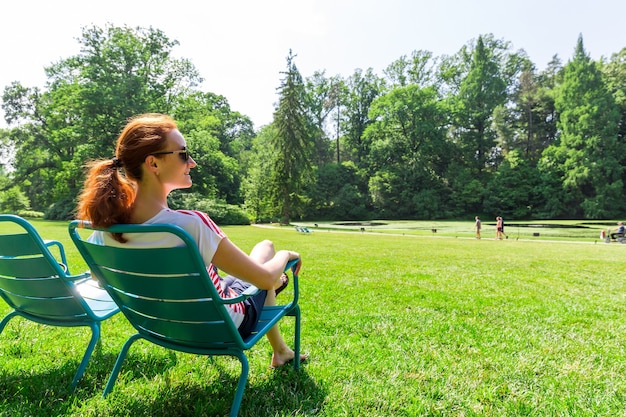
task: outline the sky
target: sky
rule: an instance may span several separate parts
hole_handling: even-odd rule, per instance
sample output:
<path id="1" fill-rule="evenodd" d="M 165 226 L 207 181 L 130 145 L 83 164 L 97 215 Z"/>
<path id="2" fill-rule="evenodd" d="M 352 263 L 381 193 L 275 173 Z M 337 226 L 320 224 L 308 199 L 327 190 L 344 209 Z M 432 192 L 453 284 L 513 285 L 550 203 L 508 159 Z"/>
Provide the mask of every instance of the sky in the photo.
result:
<path id="1" fill-rule="evenodd" d="M 180 42 L 173 50 L 176 57 L 189 59 L 205 80 L 199 89 L 225 96 L 232 109 L 250 117 L 257 127 L 270 123 L 278 97 L 277 92 L 290 48 L 296 56 L 295 63 L 303 77 L 309 77 L 316 71 L 325 71 L 326 75 L 348 77 L 358 69 L 372 69 L 378 76 L 392 62 L 417 50 L 431 51 L 435 57 L 451 55 L 480 35 L 488 34 L 510 43 L 513 50 L 523 49 L 541 71 L 555 54 L 565 63 L 572 58 L 579 34 L 583 36 L 585 49 L 592 59 L 609 58 L 626 46 L 626 1 L 622 0 L 370 0 L 150 0 L 90 0 L 8 0 L 0 3 L 0 32 L 2 60 L 0 67 L 0 91 L 16 80 L 26 87 L 44 87 L 46 80 L 44 68 L 80 53 L 79 39 L 84 27 L 111 25 L 160 29 L 169 39 Z M 0 109 L 0 127 L 7 127 Z"/>

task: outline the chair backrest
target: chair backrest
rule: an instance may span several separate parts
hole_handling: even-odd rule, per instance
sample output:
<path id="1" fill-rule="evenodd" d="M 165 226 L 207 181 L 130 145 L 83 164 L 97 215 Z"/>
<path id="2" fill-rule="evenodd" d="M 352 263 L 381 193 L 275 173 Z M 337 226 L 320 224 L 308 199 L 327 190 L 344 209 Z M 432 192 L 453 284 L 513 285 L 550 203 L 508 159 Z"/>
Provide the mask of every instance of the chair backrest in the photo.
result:
<path id="1" fill-rule="evenodd" d="M 23 218 L 13 215 L 0 215 L 0 225 L 12 232 L 0 233 L 0 295 L 15 311 L 34 319 L 39 319 L 43 322 L 49 321 L 64 322 L 91 321 L 90 317 L 83 300 L 75 296 L 72 290 L 72 284 L 65 279 L 66 275 L 63 267 L 50 251 L 45 243 L 31 224 Z"/>
<path id="2" fill-rule="evenodd" d="M 89 242 L 87 234 L 99 229 L 93 228 L 88 222 L 74 221 L 69 226 L 70 235 L 91 270 L 138 332 L 152 341 L 197 348 L 222 349 L 244 346 L 242 340 L 211 280 L 193 238 L 181 228 L 171 225 L 114 225 L 107 232 L 128 234 L 135 233 L 173 233 L 181 239 L 183 246 L 164 248 L 139 248 L 106 246 Z M 87 232 L 78 232 L 84 228 Z"/>

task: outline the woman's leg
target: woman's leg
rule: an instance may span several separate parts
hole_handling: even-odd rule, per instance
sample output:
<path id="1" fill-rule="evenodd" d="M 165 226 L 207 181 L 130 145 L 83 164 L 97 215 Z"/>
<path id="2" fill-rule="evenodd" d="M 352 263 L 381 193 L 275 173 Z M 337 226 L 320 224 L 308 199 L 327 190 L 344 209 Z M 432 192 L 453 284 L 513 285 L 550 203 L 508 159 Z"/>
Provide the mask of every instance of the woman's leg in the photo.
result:
<path id="1" fill-rule="evenodd" d="M 272 241 L 264 240 L 255 245 L 250 254 L 250 258 L 254 259 L 261 263 L 265 263 L 274 257 L 276 252 Z M 279 279 L 275 283 L 274 288 L 275 290 L 282 285 L 283 281 Z M 269 293 L 272 291 L 268 291 L 268 295 Z"/>
<path id="2" fill-rule="evenodd" d="M 266 336 L 273 350 L 271 365 L 274 367 L 279 367 L 292 360 L 295 354 L 293 350 L 289 348 L 283 338 L 277 324 L 267 332 Z M 250 254 L 250 257 L 262 263 L 263 263 L 273 258 L 276 252 L 273 243 L 267 239 L 255 245 Z M 274 291 L 268 291 L 265 301 L 265 306 L 272 306 L 276 305 L 276 296 Z M 306 359 L 308 355 L 300 355 L 302 361 Z M 277 280 L 276 286 L 280 286 L 280 280 Z"/>

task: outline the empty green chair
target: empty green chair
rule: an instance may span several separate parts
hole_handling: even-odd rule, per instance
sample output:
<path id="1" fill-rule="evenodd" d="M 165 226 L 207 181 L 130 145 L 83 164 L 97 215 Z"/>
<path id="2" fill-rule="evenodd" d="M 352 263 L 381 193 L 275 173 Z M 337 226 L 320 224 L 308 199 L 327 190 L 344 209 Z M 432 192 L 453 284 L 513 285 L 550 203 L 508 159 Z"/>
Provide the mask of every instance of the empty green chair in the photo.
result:
<path id="1" fill-rule="evenodd" d="M 0 295 L 13 310 L 0 321 L 0 335 L 11 318 L 19 316 L 41 324 L 66 327 L 83 326 L 90 327 L 92 333 L 91 338 L 71 385 L 73 391 L 84 372 L 92 353 L 100 337 L 100 323 L 120 311 L 106 292 L 100 288 L 87 272 L 76 276 L 69 274 L 65 252 L 61 243 L 57 241 L 44 241 L 30 223 L 21 217 L 13 215 L 0 215 Z M 54 257 L 49 248 L 54 246 L 59 250 L 60 261 Z"/>
<path id="2" fill-rule="evenodd" d="M 75 221 L 69 224 L 70 235 L 93 273 L 112 297 L 137 332 L 129 337 L 122 349 L 103 393 L 105 397 L 112 390 L 130 346 L 138 339 L 143 339 L 168 349 L 202 355 L 227 355 L 237 357 L 241 363 L 242 369 L 230 413 L 232 417 L 238 414 L 248 376 L 249 366 L 245 352 L 264 336 L 270 328 L 286 315 L 295 317 L 294 368 L 298 369 L 300 365 L 300 310 L 298 304 L 298 280 L 295 261 L 288 264 L 287 269 L 293 272 L 293 298 L 287 305 L 264 307 L 258 325 L 252 334 L 243 340 L 228 313 L 225 304 L 238 302 L 258 291 L 253 287 L 237 298 L 221 299 L 207 272 L 205 264 L 192 237 L 185 231 L 177 226 L 161 224 L 145 225 L 115 225 L 107 230 L 113 233 L 172 233 L 180 238 L 182 246 L 166 248 L 127 248 L 98 245 L 88 241 L 88 235 L 94 230 L 88 222 Z M 87 231 L 79 231 L 83 226 Z"/>

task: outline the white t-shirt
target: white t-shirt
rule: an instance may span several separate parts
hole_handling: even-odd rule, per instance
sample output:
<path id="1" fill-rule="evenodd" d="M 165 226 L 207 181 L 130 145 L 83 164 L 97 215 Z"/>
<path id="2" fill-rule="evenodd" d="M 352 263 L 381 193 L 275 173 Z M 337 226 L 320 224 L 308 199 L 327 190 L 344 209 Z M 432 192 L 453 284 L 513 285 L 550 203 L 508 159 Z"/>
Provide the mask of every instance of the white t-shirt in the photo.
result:
<path id="1" fill-rule="evenodd" d="M 210 277 L 221 298 L 233 298 L 239 295 L 234 290 L 225 288 L 223 281 L 212 264 L 212 259 L 220 242 L 226 236 L 207 214 L 198 211 L 188 210 L 176 210 L 164 209 L 143 224 L 168 224 L 177 225 L 189 233 L 196 242 L 200 253 L 206 265 Z M 182 240 L 176 236 L 169 233 L 160 233 L 128 234 L 123 237 L 129 240 L 125 243 L 117 242 L 110 234 L 96 231 L 89 237 L 89 241 L 96 244 L 118 247 L 131 247 L 135 248 L 148 247 L 171 247 L 184 245 Z M 241 302 L 234 304 L 227 304 L 227 309 L 234 323 L 237 327 L 242 323 L 245 312 L 245 305 Z"/>

